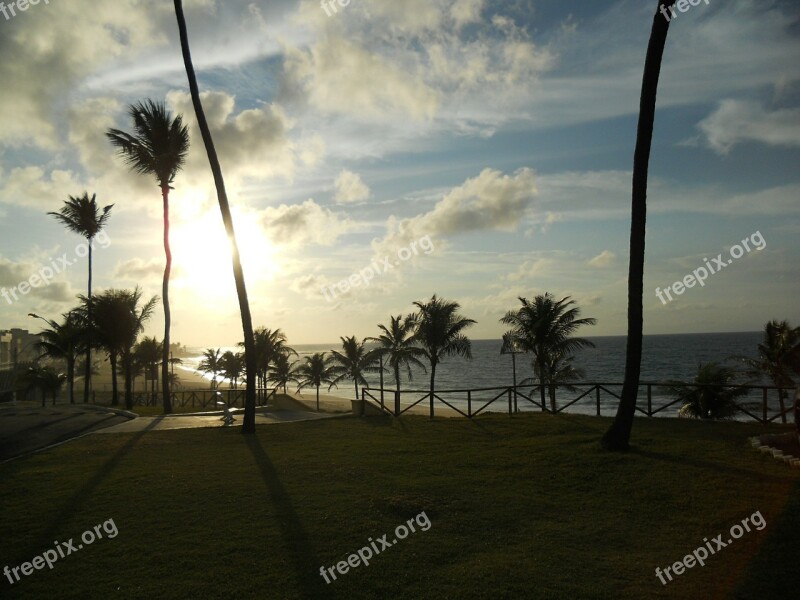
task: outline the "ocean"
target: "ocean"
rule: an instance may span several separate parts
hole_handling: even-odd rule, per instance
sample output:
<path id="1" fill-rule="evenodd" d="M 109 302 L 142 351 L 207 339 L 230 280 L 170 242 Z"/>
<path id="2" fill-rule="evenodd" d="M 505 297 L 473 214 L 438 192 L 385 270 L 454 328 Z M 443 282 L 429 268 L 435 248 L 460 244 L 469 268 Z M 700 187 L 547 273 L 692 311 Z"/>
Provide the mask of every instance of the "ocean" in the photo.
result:
<path id="1" fill-rule="evenodd" d="M 754 356 L 762 335 L 761 331 L 736 333 L 723 333 L 644 335 L 640 381 L 661 382 L 672 380 L 692 381 L 700 363 L 717 362 L 735 365 L 734 356 Z M 500 354 L 501 340 L 472 340 L 472 360 L 447 357 L 436 369 L 436 390 L 460 390 L 512 386 L 512 356 Z M 596 346 L 576 353 L 575 366 L 585 370 L 585 382 L 619 383 L 623 382 L 626 336 L 621 336 L 588 337 Z M 430 376 L 415 368 L 412 382 L 407 381 L 406 373 L 401 373 L 401 388 L 410 392 L 402 394 L 401 403 L 405 406 L 421 397 L 428 386 Z M 336 344 L 307 344 L 293 346 L 301 358 L 316 353 L 338 349 Z M 517 382 L 533 376 L 530 355 L 518 354 L 516 358 Z M 568 412 L 595 414 L 596 406 L 593 393 L 578 404 L 569 407 Z M 619 400 L 604 392 L 601 396 L 601 415 L 613 415 Z M 466 393 L 442 393 L 442 397 L 465 412 L 467 406 Z M 497 394 L 500 390 L 472 393 L 473 411 Z M 349 398 L 355 396 L 352 382 L 344 382 L 330 394 Z M 653 388 L 653 405 L 657 407 L 671 400 L 664 388 Z M 560 390 L 557 394 L 557 406 L 562 405 L 575 397 L 575 393 Z M 509 408 L 505 396 L 486 410 L 505 411 Z M 518 399 L 519 410 L 539 410 L 525 400 Z M 383 388 L 394 388 L 393 375 L 386 373 Z M 367 378 L 371 386 L 379 387 L 378 374 L 370 374 Z M 754 391 L 744 401 L 760 401 L 760 391 Z M 646 391 L 642 386 L 639 397 L 640 406 L 646 406 Z M 679 406 L 662 411 L 664 416 L 676 416 Z M 187 360 L 187 366 L 195 366 L 200 358 Z M 621 385 L 608 388 L 619 396 Z M 393 396 L 387 395 L 386 403 L 393 402 Z M 777 396 L 770 403 L 777 409 Z"/>

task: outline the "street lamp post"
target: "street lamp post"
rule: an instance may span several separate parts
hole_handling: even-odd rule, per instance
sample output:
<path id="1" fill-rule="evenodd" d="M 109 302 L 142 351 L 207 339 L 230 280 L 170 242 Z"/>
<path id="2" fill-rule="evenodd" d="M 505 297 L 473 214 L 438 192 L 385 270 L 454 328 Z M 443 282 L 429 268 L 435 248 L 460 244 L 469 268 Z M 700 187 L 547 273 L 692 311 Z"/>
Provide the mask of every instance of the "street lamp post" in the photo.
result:
<path id="1" fill-rule="evenodd" d="M 517 390 L 516 367 L 515 357 L 517 353 L 525 353 L 525 350 L 521 349 L 521 345 L 518 339 L 510 332 L 503 335 L 503 341 L 500 353 L 503 354 L 511 354 L 512 358 L 513 393 L 514 399 L 514 413 L 518 412 L 517 401 Z"/>

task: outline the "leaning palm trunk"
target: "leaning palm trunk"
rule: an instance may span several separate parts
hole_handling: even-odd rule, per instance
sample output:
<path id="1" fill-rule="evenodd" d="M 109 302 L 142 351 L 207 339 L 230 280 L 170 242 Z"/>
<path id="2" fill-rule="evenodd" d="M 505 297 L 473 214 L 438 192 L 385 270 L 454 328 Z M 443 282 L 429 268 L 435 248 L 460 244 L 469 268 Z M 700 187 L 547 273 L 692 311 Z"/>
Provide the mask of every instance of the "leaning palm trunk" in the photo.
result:
<path id="1" fill-rule="evenodd" d="M 169 377 L 169 353 L 170 343 L 171 313 L 169 297 L 169 283 L 171 271 L 172 257 L 169 236 L 170 227 L 169 208 L 169 184 L 162 184 L 163 212 L 163 241 L 166 261 L 162 285 L 162 296 L 165 320 L 165 328 L 162 355 L 162 391 L 164 414 L 172 413 Z"/>
<path id="2" fill-rule="evenodd" d="M 84 403 L 88 403 L 91 383 L 91 340 L 87 340 L 87 344 L 85 358 L 84 381 L 84 390 L 83 399 Z M 92 323 L 92 245 L 88 242 L 88 301 L 88 322 Z"/>
<path id="3" fill-rule="evenodd" d="M 190 51 L 187 28 L 181 0 L 173 0 L 180 34 L 182 52 L 193 104 L 213 175 L 223 222 L 232 246 L 232 262 L 242 322 L 245 349 L 246 379 L 245 413 L 243 420 L 242 433 L 255 433 L 256 354 L 251 315 L 243 271 L 232 218 L 225 188 L 222 172 L 200 98 L 199 90 Z M 168 345 L 165 339 L 165 347 Z"/>
<path id="4" fill-rule="evenodd" d="M 628 285 L 628 329 L 626 347 L 626 360 L 622 393 L 615 419 L 602 439 L 602 445 L 609 450 L 628 450 L 637 398 L 641 365 L 643 325 L 643 281 L 645 252 L 646 210 L 648 171 L 655 115 L 657 91 L 662 59 L 667 37 L 669 22 L 656 7 L 644 68 L 632 181 L 632 207 Z M 675 4 L 676 0 L 667 0 L 664 4 L 668 10 Z"/>

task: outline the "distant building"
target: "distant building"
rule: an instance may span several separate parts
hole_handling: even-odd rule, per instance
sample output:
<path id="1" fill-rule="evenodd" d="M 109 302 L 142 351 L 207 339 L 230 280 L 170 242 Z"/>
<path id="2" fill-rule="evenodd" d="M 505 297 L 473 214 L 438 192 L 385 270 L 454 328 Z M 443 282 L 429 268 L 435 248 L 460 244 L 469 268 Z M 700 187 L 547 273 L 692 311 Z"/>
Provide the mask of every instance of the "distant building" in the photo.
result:
<path id="1" fill-rule="evenodd" d="M 0 330 L 0 366 L 5 367 L 12 365 L 15 362 L 30 362 L 36 359 L 39 354 L 36 345 L 40 338 L 26 330 L 18 328 L 13 328 L 9 330 Z"/>

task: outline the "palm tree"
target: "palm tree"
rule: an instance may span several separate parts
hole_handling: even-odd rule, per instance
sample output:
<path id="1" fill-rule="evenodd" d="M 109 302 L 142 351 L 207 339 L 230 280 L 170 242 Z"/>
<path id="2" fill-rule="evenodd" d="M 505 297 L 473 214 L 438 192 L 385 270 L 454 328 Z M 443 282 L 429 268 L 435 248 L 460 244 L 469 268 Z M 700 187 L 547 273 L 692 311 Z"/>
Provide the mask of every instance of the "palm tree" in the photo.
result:
<path id="1" fill-rule="evenodd" d="M 119 400 L 117 380 L 118 362 L 123 365 L 126 408 L 131 409 L 133 404 L 132 383 L 132 373 L 133 351 L 138 335 L 144 328 L 145 321 L 150 318 L 157 303 L 157 297 L 153 297 L 141 306 L 142 293 L 138 286 L 133 290 L 108 290 L 90 300 L 82 295 L 80 298 L 84 305 L 79 310 L 85 314 L 92 313 L 93 339 L 107 352 L 111 364 L 112 378 L 112 405 L 119 405 Z"/>
<path id="2" fill-rule="evenodd" d="M 174 118 L 163 103 L 147 100 L 129 107 L 129 114 L 133 122 L 133 135 L 117 129 L 109 129 L 106 134 L 112 145 L 116 147 L 131 169 L 139 174 L 154 175 L 161 190 L 163 209 L 163 242 L 166 260 L 162 286 L 162 295 L 165 323 L 165 329 L 162 351 L 162 390 L 165 415 L 172 411 L 168 377 L 171 318 L 169 295 L 169 284 L 172 262 L 169 234 L 170 229 L 169 194 L 176 175 L 185 163 L 189 148 L 189 133 L 180 114 Z"/>
<path id="3" fill-rule="evenodd" d="M 219 349 L 208 348 L 203 353 L 203 358 L 198 366 L 198 370 L 205 374 L 211 373 L 213 376 L 211 384 L 211 389 L 216 389 L 217 385 L 217 374 L 223 372 L 223 367 L 221 363 L 221 350 Z"/>
<path id="4" fill-rule="evenodd" d="M 792 374 L 800 374 L 800 327 L 794 328 L 785 320 L 780 322 L 773 320 L 765 324 L 763 340 L 758 346 L 758 353 L 755 358 L 747 357 L 738 357 L 748 368 L 747 374 L 751 377 L 758 378 L 765 376 L 770 379 L 775 386 L 779 388 L 779 400 L 783 424 L 787 422 L 785 411 L 785 401 L 789 391 L 795 384 Z"/>
<path id="5" fill-rule="evenodd" d="M 415 333 L 417 324 L 416 315 L 410 314 L 404 317 L 400 315 L 390 317 L 390 323 L 388 327 L 382 324 L 377 325 L 382 332 L 378 337 L 367 337 L 368 341 L 376 341 L 378 345 L 377 352 L 382 356 L 388 356 L 388 364 L 393 372 L 396 386 L 395 401 L 395 416 L 400 414 L 400 374 L 401 368 L 405 368 L 409 381 L 413 380 L 412 366 L 416 366 L 427 372 L 425 366 L 419 358 L 426 356 L 424 352 L 417 344 Z"/>
<path id="6" fill-rule="evenodd" d="M 93 241 L 97 234 L 102 230 L 109 218 L 113 204 L 105 206 L 100 213 L 96 200 L 96 193 L 90 199 L 86 191 L 82 197 L 70 197 L 64 204 L 59 212 L 47 212 L 53 216 L 69 230 L 86 238 L 88 250 L 88 285 L 87 296 L 90 300 L 92 296 L 92 281 Z M 83 401 L 88 404 L 91 379 L 91 345 L 87 344 L 85 348 L 84 393 Z M 70 398 L 73 402 L 72 380 L 70 381 Z M 88 319 L 91 321 L 91 314 Z"/>
<path id="7" fill-rule="evenodd" d="M 626 358 L 622 393 L 615 419 L 601 439 L 602 446 L 608 450 L 619 451 L 628 449 L 637 399 L 641 364 L 643 327 L 643 295 L 648 171 L 654 123 L 657 92 L 662 60 L 670 23 L 661 12 L 662 5 L 668 11 L 678 0 L 657 0 L 658 4 L 653 20 L 645 62 L 640 99 L 639 117 L 633 167 L 632 188 L 632 212 L 629 248 L 628 299 L 628 327 L 626 347 Z"/>
<path id="8" fill-rule="evenodd" d="M 246 370 L 246 394 L 242 433 L 247 434 L 255 434 L 256 382 L 256 366 L 255 343 L 252 321 L 244 274 L 240 258 L 239 250 L 221 168 L 203 108 L 191 56 L 185 18 L 181 0 L 174 0 L 176 15 L 180 36 L 182 52 L 193 104 L 213 175 L 223 222 L 231 245 L 232 264 L 243 329 Z"/>
<path id="9" fill-rule="evenodd" d="M 727 419 L 733 417 L 739 409 L 736 403 L 736 399 L 747 394 L 747 389 L 736 386 L 737 373 L 734 369 L 715 363 L 700 364 L 693 382 L 699 386 L 693 389 L 690 385 L 674 382 L 670 388 L 670 394 L 676 398 L 685 398 L 679 416 L 703 419 Z"/>
<path id="10" fill-rule="evenodd" d="M 472 358 L 470 340 L 461 332 L 477 322 L 463 317 L 458 312 L 460 305 L 456 302 L 451 302 L 438 298 L 435 293 L 428 302 L 417 301 L 413 304 L 418 307 L 419 312 L 416 318 L 416 331 L 414 336 L 423 350 L 423 354 L 430 364 L 431 368 L 430 383 L 430 418 L 434 417 L 435 374 L 437 365 L 447 356 L 462 356 L 468 359 Z"/>
<path id="11" fill-rule="evenodd" d="M 258 388 L 266 388 L 267 386 L 270 367 L 281 354 L 298 356 L 296 351 L 286 344 L 287 340 L 286 336 L 281 329 L 272 330 L 265 327 L 259 327 L 254 331 L 256 372 L 258 381 Z M 239 346 L 244 346 L 244 343 L 240 343 Z"/>
<path id="12" fill-rule="evenodd" d="M 68 385 L 70 405 L 75 403 L 74 396 L 75 365 L 79 354 L 85 349 L 87 333 L 83 323 L 76 311 L 71 311 L 63 315 L 64 322 L 60 324 L 55 321 L 44 319 L 33 313 L 28 313 L 33 317 L 42 319 L 49 324 L 50 328 L 42 331 L 38 335 L 40 340 L 37 345 L 42 357 L 65 361 L 67 369 L 66 380 Z"/>
<path id="13" fill-rule="evenodd" d="M 283 353 L 276 357 L 270 369 L 270 374 L 275 383 L 276 387 L 283 387 L 284 394 L 286 394 L 288 382 L 297 382 L 296 371 L 296 362 L 289 363 L 289 354 Z"/>
<path id="14" fill-rule="evenodd" d="M 237 389 L 239 380 L 244 370 L 244 357 L 242 353 L 234 353 L 231 351 L 226 351 L 221 357 L 219 362 L 222 369 L 223 377 L 229 380 L 233 389 Z"/>
<path id="15" fill-rule="evenodd" d="M 58 372 L 51 367 L 43 366 L 31 366 L 23 372 L 18 381 L 24 386 L 25 393 L 33 389 L 38 389 L 41 394 L 42 407 L 45 407 L 46 394 L 50 392 L 52 399 L 52 404 L 55 404 L 56 397 L 67 377 L 63 374 Z"/>
<path id="16" fill-rule="evenodd" d="M 375 351 L 367 351 L 365 344 L 366 340 L 359 343 L 354 335 L 350 337 L 341 337 L 343 353 L 332 349 L 330 359 L 332 380 L 329 389 L 344 379 L 353 381 L 355 388 L 355 400 L 359 399 L 358 385 L 364 386 L 369 385 L 364 376 L 365 373 L 376 372 L 382 368 L 373 365 L 377 355 Z"/>
<path id="17" fill-rule="evenodd" d="M 155 387 L 155 383 L 158 378 L 158 363 L 160 362 L 163 352 L 162 344 L 154 337 L 144 337 L 136 346 L 134 350 L 134 363 L 139 362 L 143 368 L 146 375 L 145 380 L 150 379 L 152 383 L 151 393 L 154 404 L 156 398 Z"/>
<path id="18" fill-rule="evenodd" d="M 597 323 L 595 318 L 579 318 L 580 310 L 569 295 L 556 302 L 552 294 L 547 293 L 535 297 L 532 303 L 525 298 L 519 297 L 522 306 L 516 311 L 510 311 L 499 321 L 511 327 L 510 334 L 519 347 L 533 355 L 534 372 L 539 381 L 542 411 L 546 410 L 545 401 L 545 388 L 554 373 L 563 366 L 564 361 L 570 362 L 573 351 L 595 345 L 587 339 L 570 336 L 580 327 Z M 554 393 L 551 393 L 551 410 L 555 411 Z"/>
<path id="19" fill-rule="evenodd" d="M 334 385 L 333 380 L 332 368 L 325 356 L 325 353 L 315 353 L 314 355 L 305 357 L 305 362 L 298 367 L 296 372 L 298 387 L 298 393 L 303 387 L 312 386 L 316 387 L 316 410 L 320 411 L 319 402 L 319 387 L 324 384 Z"/>
<path id="20" fill-rule="evenodd" d="M 575 356 L 568 356 L 564 351 L 551 353 L 548 357 L 542 368 L 537 361 L 534 361 L 534 378 L 529 378 L 522 381 L 520 385 L 526 385 L 538 380 L 543 390 L 542 381 L 548 386 L 551 409 L 555 413 L 555 400 L 557 387 L 562 387 L 570 392 L 579 389 L 570 384 L 581 379 L 585 376 L 585 371 L 572 365 Z"/>

